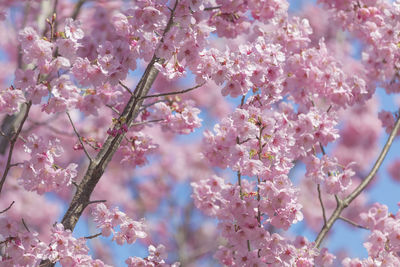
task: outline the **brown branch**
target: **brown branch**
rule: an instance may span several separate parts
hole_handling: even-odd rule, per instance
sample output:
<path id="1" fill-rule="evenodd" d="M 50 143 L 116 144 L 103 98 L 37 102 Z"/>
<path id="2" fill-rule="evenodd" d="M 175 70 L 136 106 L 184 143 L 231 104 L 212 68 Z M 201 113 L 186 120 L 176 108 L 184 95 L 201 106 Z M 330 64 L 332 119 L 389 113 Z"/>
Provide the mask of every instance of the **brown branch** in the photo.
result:
<path id="1" fill-rule="evenodd" d="M 103 233 L 99 233 L 89 236 L 83 237 L 86 239 L 92 239 L 97 237 L 101 235 Z"/>
<path id="2" fill-rule="evenodd" d="M 203 83 L 187 89 L 179 91 L 171 92 L 167 93 L 163 93 L 151 95 L 147 95 L 142 97 L 141 99 L 151 98 L 158 97 L 174 95 L 181 94 L 188 92 L 189 92 L 202 86 L 206 83 L 204 81 Z"/>
<path id="3" fill-rule="evenodd" d="M 337 206 L 333 213 L 327 222 L 322 228 L 317 237 L 315 241 L 315 245 L 318 249 L 322 242 L 337 219 L 339 219 L 343 210 L 350 205 L 353 200 L 366 188 L 373 179 L 381 165 L 391 146 L 397 134 L 400 127 L 400 118 L 398 118 L 392 131 L 389 137 L 378 158 L 370 172 L 355 190 L 343 200 L 336 197 Z"/>
<path id="4" fill-rule="evenodd" d="M 220 6 L 216 6 L 214 7 L 210 7 L 204 8 L 204 11 L 210 11 L 214 10 L 219 9 L 222 7 Z"/>
<path id="5" fill-rule="evenodd" d="M 2 189 L 9 171 L 12 166 L 11 165 L 11 161 L 14 148 L 16 142 L 24 124 L 28 116 L 29 111 L 32 104 L 30 100 L 29 102 L 24 103 L 26 107 L 25 111 L 23 115 L 22 119 L 19 124 L 18 128 L 11 138 L 10 141 L 10 145 L 9 152 L 5 169 L 2 178 L 0 182 L 0 195 L 2 190 Z M 14 120 L 17 121 L 19 120 Z"/>
<path id="6" fill-rule="evenodd" d="M 95 202 L 89 200 L 94 189 L 119 146 L 125 135 L 125 132 L 114 136 L 109 135 L 103 145 L 100 151 L 89 165 L 82 180 L 78 186 L 71 202 L 61 222 L 63 224 L 64 228 L 73 231 L 77 223 L 85 208 L 90 204 Z M 119 118 L 119 120 L 124 120 L 129 128 L 138 115 L 143 101 L 142 97 L 147 95 L 159 72 L 155 66 L 156 63 L 163 63 L 166 61 L 153 55 L 135 89 Z M 175 5 L 172 11 L 163 35 L 161 42 L 163 42 L 164 37 L 171 27 L 172 27 L 175 10 L 179 0 L 176 0 Z M 48 261 L 42 261 L 41 265 L 48 266 L 54 266 L 54 263 Z"/>
<path id="7" fill-rule="evenodd" d="M 351 220 L 341 216 L 339 216 L 339 220 L 340 219 L 358 228 L 364 229 L 368 230 L 368 228 L 363 226 L 356 223 Z"/>
<path id="8" fill-rule="evenodd" d="M 119 83 L 130 95 L 133 95 L 132 91 L 128 88 L 130 87 L 128 87 L 121 82 L 120 80 Z"/>
<path id="9" fill-rule="evenodd" d="M 1 211 L 0 210 L 0 214 L 4 213 L 10 209 L 13 205 L 15 202 L 16 201 L 12 201 L 12 203 L 5 209 Z"/>
<path id="10" fill-rule="evenodd" d="M 26 223 L 24 219 L 23 218 L 21 219 L 24 226 L 27 231 L 30 232 L 29 228 L 28 228 Z"/>
<path id="11" fill-rule="evenodd" d="M 62 223 L 66 229 L 70 229 L 72 231 L 87 205 L 94 202 L 89 200 L 94 189 L 119 146 L 125 134 L 124 133 L 113 136 L 108 136 L 101 149 L 95 158 L 89 165 L 87 170 L 82 180 L 78 186 L 74 196 L 62 220 Z M 148 93 L 159 72 L 154 65 L 158 62 L 164 62 L 164 60 L 158 58 L 154 55 L 148 65 L 128 102 L 120 116 L 120 119 L 124 118 L 129 128 L 137 116 L 141 105 L 144 100 L 140 99 Z M 174 14 L 178 1 L 176 1 L 175 6 L 166 27 L 164 34 L 170 29 L 173 23 Z"/>
<path id="12" fill-rule="evenodd" d="M 104 105 L 108 107 L 114 112 L 118 115 L 120 115 L 120 113 L 117 109 L 110 105 Z"/>
<path id="13" fill-rule="evenodd" d="M 92 200 L 94 201 L 90 201 L 87 203 L 88 205 L 98 203 L 104 203 L 108 201 L 105 200 Z"/>
<path id="14" fill-rule="evenodd" d="M 320 184 L 317 184 L 317 188 L 319 201 L 321 206 L 322 212 L 324 223 L 325 226 L 327 222 L 327 221 L 325 208 L 323 203 L 322 198 L 320 186 Z"/>

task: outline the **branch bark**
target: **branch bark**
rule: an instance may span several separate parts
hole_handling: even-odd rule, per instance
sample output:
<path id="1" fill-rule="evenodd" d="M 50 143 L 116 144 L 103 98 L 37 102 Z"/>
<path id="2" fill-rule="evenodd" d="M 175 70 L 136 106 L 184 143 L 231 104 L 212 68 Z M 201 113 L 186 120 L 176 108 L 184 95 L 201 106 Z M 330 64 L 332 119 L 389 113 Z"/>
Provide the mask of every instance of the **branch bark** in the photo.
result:
<path id="1" fill-rule="evenodd" d="M 351 203 L 369 184 L 372 181 L 380 167 L 388 152 L 397 134 L 400 127 L 400 116 L 396 122 L 394 127 L 389 137 L 378 158 L 373 167 L 369 173 L 356 189 L 351 193 L 346 198 L 342 200 L 337 197 L 337 206 L 333 213 L 328 220 L 324 225 L 318 235 L 315 241 L 315 245 L 318 249 L 322 242 L 335 222 L 337 220 L 341 218 L 341 214 L 344 209 L 348 207 Z"/>
<path id="2" fill-rule="evenodd" d="M 19 113 L 20 116 L 15 117 L 17 118 L 12 125 L 15 127 L 18 125 L 18 127 L 15 131 L 15 128 L 12 128 L 9 133 L 11 137 L 9 141 L 10 145 L 7 161 L 5 169 L 0 182 L 0 195 L 9 171 L 12 166 L 11 161 L 14 148 L 16 142 L 17 142 L 19 135 L 26 120 L 28 116 L 30 108 L 32 104 L 30 101 L 25 103 L 21 106 L 21 110 Z"/>
<path id="3" fill-rule="evenodd" d="M 81 182 L 77 187 L 73 198 L 61 222 L 63 224 L 64 228 L 73 231 L 78 221 L 84 210 L 93 201 L 90 201 L 90 197 L 94 189 L 119 146 L 125 135 L 124 133 L 113 136 L 109 135 L 101 149 L 94 159 L 90 163 L 86 172 Z M 119 118 L 120 119 L 124 118 L 129 129 L 130 125 L 131 126 L 138 115 L 144 98 L 148 93 L 159 72 L 155 66 L 156 63 L 163 64 L 166 60 L 156 57 L 154 53 L 153 57 L 147 66 L 139 82 Z M 173 24 L 174 13 L 178 3 L 178 0 L 176 0 L 174 7 L 171 11 L 171 15 L 164 31 L 163 36 L 160 42 L 163 42 L 165 34 L 169 31 Z M 55 263 L 46 260 L 41 263 L 41 266 L 54 266 Z"/>

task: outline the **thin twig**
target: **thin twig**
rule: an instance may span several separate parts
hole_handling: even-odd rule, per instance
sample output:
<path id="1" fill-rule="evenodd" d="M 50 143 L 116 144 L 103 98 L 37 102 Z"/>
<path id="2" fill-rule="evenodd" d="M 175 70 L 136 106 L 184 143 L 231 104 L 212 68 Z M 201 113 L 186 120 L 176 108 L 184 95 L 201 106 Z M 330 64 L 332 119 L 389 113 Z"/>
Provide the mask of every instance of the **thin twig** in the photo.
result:
<path id="1" fill-rule="evenodd" d="M 25 112 L 16 132 L 15 133 L 11 138 L 10 141 L 10 145 L 9 152 L 6 165 L 2 178 L 0 182 L 0 194 L 2 190 L 2 189 L 9 171 L 11 167 L 11 161 L 14 148 L 16 142 L 24 124 L 28 116 L 29 111 L 32 104 L 32 102 L 30 101 L 25 103 L 26 107 Z"/>
<path id="2" fill-rule="evenodd" d="M 241 99 L 240 107 L 241 109 L 244 104 L 245 99 L 245 95 L 243 95 Z"/>
<path id="3" fill-rule="evenodd" d="M 325 152 L 325 150 L 321 143 L 319 141 L 320 148 L 323 155 L 327 154 Z"/>
<path id="4" fill-rule="evenodd" d="M 129 89 L 130 88 L 125 85 L 120 81 L 119 80 L 119 84 L 125 89 L 126 89 L 127 92 L 131 95 L 133 95 L 132 91 Z"/>
<path id="5" fill-rule="evenodd" d="M 23 162 L 20 162 L 16 163 L 10 164 L 10 168 L 13 167 L 15 167 L 19 165 L 23 164 Z"/>
<path id="6" fill-rule="evenodd" d="M 397 134 L 400 127 L 400 116 L 396 122 L 394 127 L 389 137 L 378 158 L 370 172 L 354 191 L 343 200 L 336 197 L 337 206 L 331 216 L 327 222 L 322 228 L 317 237 L 315 241 L 315 245 L 318 249 L 322 242 L 335 222 L 340 217 L 343 210 L 350 205 L 353 200 L 366 188 L 373 179 L 381 165 L 389 150 Z"/>
<path id="7" fill-rule="evenodd" d="M 358 228 L 364 229 L 368 230 L 368 228 L 358 224 L 348 219 L 341 216 L 339 216 L 339 220 L 340 219 Z"/>
<path id="8" fill-rule="evenodd" d="M 70 116 L 69 112 L 66 112 L 67 115 L 72 126 L 74 131 L 78 138 L 80 143 L 81 144 L 84 151 L 90 162 L 94 161 L 93 160 L 92 158 L 86 149 L 82 141 L 82 138 L 76 129 L 74 124 Z"/>
<path id="9" fill-rule="evenodd" d="M 1 214 L 7 211 L 12 207 L 15 202 L 16 201 L 12 201 L 12 203 L 5 209 L 1 211 L 0 210 L 0 214 Z"/>
<path id="10" fill-rule="evenodd" d="M 97 237 L 101 235 L 103 233 L 99 233 L 89 236 L 83 237 L 86 239 L 92 239 Z"/>
<path id="11" fill-rule="evenodd" d="M 21 219 L 24 226 L 27 231 L 30 232 L 29 228 L 27 226 L 27 224 L 26 224 L 24 219 L 23 218 Z"/>
<path id="12" fill-rule="evenodd" d="M 189 92 L 202 86 L 206 83 L 204 81 L 203 83 L 187 89 L 179 91 L 171 92 L 167 93 L 163 93 L 151 95 L 147 95 L 142 97 L 141 99 L 151 98 L 158 97 L 173 95 L 187 93 L 185 92 Z"/>
<path id="13" fill-rule="evenodd" d="M 110 105 L 105 105 L 108 107 L 114 112 L 118 115 L 120 115 L 120 113 L 117 109 Z"/>
<path id="14" fill-rule="evenodd" d="M 94 201 L 90 201 L 86 204 L 88 205 L 98 203 L 104 203 L 108 201 L 105 200 L 92 200 Z"/>
<path id="15" fill-rule="evenodd" d="M 320 186 L 320 184 L 317 184 L 317 188 L 319 201 L 321 206 L 322 212 L 324 223 L 325 226 L 327 222 L 327 221 L 325 208 L 323 203 L 322 198 Z"/>
<path id="16" fill-rule="evenodd" d="M 204 8 L 204 11 L 210 11 L 214 10 L 219 9 L 222 7 L 220 6 L 216 6 L 214 7 L 208 7 Z"/>

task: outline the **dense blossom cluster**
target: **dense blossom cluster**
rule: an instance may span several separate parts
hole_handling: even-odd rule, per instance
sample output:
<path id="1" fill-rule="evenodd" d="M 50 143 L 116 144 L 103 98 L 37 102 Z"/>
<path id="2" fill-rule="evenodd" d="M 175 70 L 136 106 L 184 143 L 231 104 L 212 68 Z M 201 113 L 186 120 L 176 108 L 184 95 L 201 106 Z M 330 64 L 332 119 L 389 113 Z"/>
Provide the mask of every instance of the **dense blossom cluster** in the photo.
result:
<path id="1" fill-rule="evenodd" d="M 164 263 L 167 258 L 167 256 L 166 249 L 164 245 L 159 245 L 156 247 L 152 245 L 151 244 L 148 248 L 149 255 L 148 257 L 143 259 L 138 257 L 132 257 L 128 258 L 125 262 L 128 266 L 129 267 L 144 266 L 153 267 L 157 266 L 170 267 L 179 267 L 181 263 L 175 262 L 177 263 L 170 264 Z"/>
<path id="2" fill-rule="evenodd" d="M 131 244 L 135 242 L 137 238 L 145 238 L 147 235 L 144 230 L 145 226 L 143 221 L 135 221 L 130 218 L 124 213 L 115 208 L 111 211 L 102 203 L 101 203 L 96 206 L 93 212 L 93 218 L 96 223 L 98 228 L 100 228 L 103 236 L 110 236 L 113 232 L 113 238 L 119 245 L 123 245 L 125 242 Z M 118 226 L 121 230 L 117 232 L 113 229 Z"/>
<path id="3" fill-rule="evenodd" d="M 124 256 L 127 266 L 184 266 L 211 265 L 216 261 L 225 266 L 335 266 L 340 262 L 345 266 L 400 266 L 400 213 L 393 214 L 382 204 L 369 205 L 362 180 L 370 182 L 376 175 L 366 175 L 378 152 L 378 141 L 383 127 L 389 135 L 397 126 L 399 112 L 380 110 L 374 93 L 379 86 L 389 94 L 400 93 L 400 1 L 370 0 L 319 0 L 319 6 L 308 7 L 294 15 L 289 10 L 289 0 L 193 0 L 81 1 L 59 0 L 47 11 L 45 1 L 0 1 L 0 111 L 3 121 L 0 133 L 0 198 L 0 266 L 47 266 L 58 262 L 63 266 L 108 266 L 116 263 L 97 235 L 76 239 L 71 233 L 82 215 L 91 232 L 93 221 L 104 237 L 110 236 L 119 245 L 130 245 L 137 241 L 148 248 L 148 257 Z M 362 260 L 333 254 L 320 246 L 338 218 L 369 230 L 370 234 L 364 245 L 369 257 Z M 293 225 L 303 220 L 318 235 L 314 242 L 288 231 Z M 53 224 L 58 212 L 54 199 L 66 202 L 68 207 L 61 223 Z M 388 170 L 394 180 L 400 180 L 398 159 L 389 165 Z M 359 54 L 354 57 L 352 37 L 361 42 Z M 188 135 L 203 129 L 203 136 L 190 135 L 190 141 L 178 135 Z M 305 172 L 293 177 L 299 165 Z M 145 219 L 135 221 L 126 214 Z M 94 243 L 88 246 L 85 241 L 92 238 Z"/>
<path id="4" fill-rule="evenodd" d="M 4 240 L 1 245 L 3 250 L 1 261 L 6 266 L 36 266 L 43 260 L 48 260 L 52 262 L 60 262 L 61 266 L 65 267 L 70 266 L 107 266 L 100 259 L 93 260 L 88 254 L 89 248 L 87 247 L 85 238 L 81 238 L 77 239 L 73 237 L 71 231 L 65 230 L 62 224 L 56 224 L 52 229 L 49 245 L 39 240 L 37 232 L 31 232 L 28 228 L 21 230 L 18 222 L 3 218 L 0 220 L 1 230 L 0 235 Z"/>
<path id="5" fill-rule="evenodd" d="M 74 179 L 77 175 L 77 164 L 71 163 L 66 167 L 64 168 L 56 164 L 55 158 L 60 157 L 64 151 L 58 139 L 50 140 L 47 141 L 33 134 L 28 137 L 26 144 L 24 144 L 25 150 L 30 155 L 30 159 L 24 162 L 23 171 L 19 180 L 20 184 L 28 191 L 35 191 L 40 194 L 51 191 L 60 191 L 71 185 Z"/>

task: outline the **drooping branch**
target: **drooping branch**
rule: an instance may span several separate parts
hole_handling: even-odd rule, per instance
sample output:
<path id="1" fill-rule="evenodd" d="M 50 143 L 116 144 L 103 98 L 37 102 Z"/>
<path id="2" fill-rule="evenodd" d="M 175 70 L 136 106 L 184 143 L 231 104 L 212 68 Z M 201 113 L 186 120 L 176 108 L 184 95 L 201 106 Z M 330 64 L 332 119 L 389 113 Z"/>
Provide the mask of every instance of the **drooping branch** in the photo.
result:
<path id="1" fill-rule="evenodd" d="M 327 222 L 322 228 L 317 237 L 315 241 L 315 245 L 318 249 L 322 242 L 337 219 L 340 219 L 342 211 L 349 206 L 354 199 L 368 186 L 375 176 L 387 154 L 397 134 L 400 127 L 400 116 L 396 122 L 394 127 L 387 141 L 380 154 L 373 167 L 369 173 L 356 189 L 351 193 L 346 198 L 342 200 L 336 197 L 337 202 L 337 206 Z"/>

